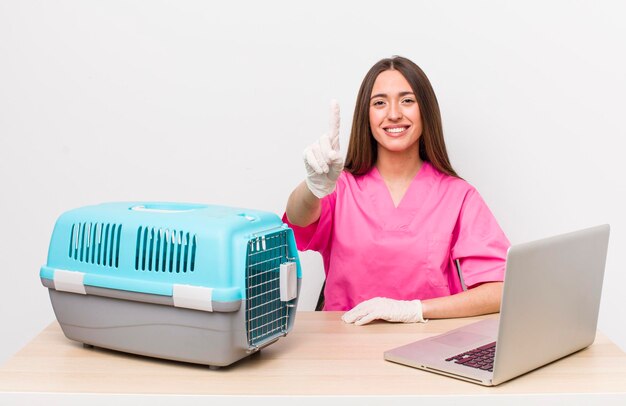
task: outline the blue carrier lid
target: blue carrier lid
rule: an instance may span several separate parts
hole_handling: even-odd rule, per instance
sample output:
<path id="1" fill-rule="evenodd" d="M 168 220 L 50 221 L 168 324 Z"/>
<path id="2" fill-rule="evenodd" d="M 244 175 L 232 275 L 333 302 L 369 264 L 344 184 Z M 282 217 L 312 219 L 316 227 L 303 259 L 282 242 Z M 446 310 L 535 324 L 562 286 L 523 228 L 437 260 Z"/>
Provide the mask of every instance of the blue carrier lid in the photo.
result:
<path id="1" fill-rule="evenodd" d="M 237 301 L 246 298 L 246 272 L 247 260 L 251 254 L 277 266 L 291 260 L 297 264 L 297 278 L 301 278 L 301 271 L 292 231 L 276 214 L 262 211 L 204 204 L 139 202 L 107 203 L 75 209 L 62 214 L 57 221 L 51 239 L 47 262 L 41 269 L 40 278 L 53 280 L 57 277 L 69 275 L 79 283 L 88 286 L 151 294 L 172 296 L 174 287 L 211 288 L 213 300 L 221 302 Z"/>

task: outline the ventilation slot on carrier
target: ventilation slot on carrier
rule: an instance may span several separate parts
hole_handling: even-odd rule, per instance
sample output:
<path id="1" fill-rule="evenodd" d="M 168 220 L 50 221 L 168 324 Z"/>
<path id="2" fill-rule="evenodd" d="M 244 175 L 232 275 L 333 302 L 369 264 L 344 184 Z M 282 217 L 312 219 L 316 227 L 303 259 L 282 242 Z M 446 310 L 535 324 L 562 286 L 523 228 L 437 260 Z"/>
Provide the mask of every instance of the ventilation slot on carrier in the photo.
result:
<path id="1" fill-rule="evenodd" d="M 82 262 L 117 268 L 119 267 L 119 261 L 120 243 L 122 226 L 115 224 L 83 222 L 73 224 L 71 229 L 68 256 L 73 259 Z"/>
<path id="2" fill-rule="evenodd" d="M 246 273 L 246 323 L 249 346 L 256 347 L 276 337 L 284 335 L 287 330 L 289 313 L 287 303 L 280 300 L 280 264 L 288 261 L 287 231 L 282 231 L 253 239 L 248 242 Z"/>
<path id="3" fill-rule="evenodd" d="M 137 233 L 135 264 L 135 270 L 161 272 L 180 273 L 193 272 L 195 267 L 195 261 L 197 242 L 196 235 L 190 235 L 190 233 L 181 231 L 151 227 L 139 227 Z"/>

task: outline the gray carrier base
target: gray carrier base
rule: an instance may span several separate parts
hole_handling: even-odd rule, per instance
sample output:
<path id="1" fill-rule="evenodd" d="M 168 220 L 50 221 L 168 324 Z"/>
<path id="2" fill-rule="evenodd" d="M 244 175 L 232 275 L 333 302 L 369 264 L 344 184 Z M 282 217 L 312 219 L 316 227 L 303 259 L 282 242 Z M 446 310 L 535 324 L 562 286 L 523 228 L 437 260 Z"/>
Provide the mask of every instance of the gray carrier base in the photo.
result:
<path id="1" fill-rule="evenodd" d="M 42 283 L 48 288 L 51 301 L 57 319 L 66 337 L 72 340 L 94 346 L 141 355 L 218 367 L 229 365 L 274 342 L 290 330 L 295 318 L 295 304 L 287 308 L 289 313 L 283 334 L 270 336 L 266 341 L 250 345 L 247 337 L 245 300 L 227 303 L 213 302 L 213 312 L 174 307 L 171 297 L 88 287 L 86 295 L 55 290 L 53 280 L 42 278 Z M 300 289 L 300 280 L 298 280 L 298 293 Z"/>

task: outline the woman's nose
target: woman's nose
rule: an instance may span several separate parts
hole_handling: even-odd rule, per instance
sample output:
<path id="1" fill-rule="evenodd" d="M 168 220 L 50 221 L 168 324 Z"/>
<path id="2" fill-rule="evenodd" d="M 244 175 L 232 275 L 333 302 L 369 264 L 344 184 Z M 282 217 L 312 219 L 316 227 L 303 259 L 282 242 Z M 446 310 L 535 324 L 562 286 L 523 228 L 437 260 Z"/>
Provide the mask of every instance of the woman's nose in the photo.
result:
<path id="1" fill-rule="evenodd" d="M 393 120 L 398 120 L 402 118 L 402 114 L 399 103 L 393 102 L 389 103 L 388 119 Z"/>

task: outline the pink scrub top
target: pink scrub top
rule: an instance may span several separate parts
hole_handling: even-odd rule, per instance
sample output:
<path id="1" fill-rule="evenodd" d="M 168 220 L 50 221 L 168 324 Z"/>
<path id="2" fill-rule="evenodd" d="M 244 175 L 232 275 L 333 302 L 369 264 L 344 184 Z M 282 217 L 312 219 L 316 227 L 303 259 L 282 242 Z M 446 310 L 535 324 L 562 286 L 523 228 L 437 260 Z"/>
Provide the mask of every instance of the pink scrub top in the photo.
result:
<path id="1" fill-rule="evenodd" d="M 376 167 L 364 175 L 356 177 L 345 171 L 340 175 L 334 192 L 321 200 L 321 214 L 319 220 L 305 228 L 292 225 L 284 214 L 283 219 L 294 231 L 298 249 L 318 251 L 322 254 L 326 276 L 324 310 L 348 310 L 365 300 L 378 296 L 402 300 L 427 299 L 455 294 L 464 290 L 454 261 L 459 260 L 464 283 L 469 289 L 482 283 L 503 280 L 506 254 L 510 243 L 487 206 L 476 190 L 464 180 L 443 174 L 425 161 L 396 208 L 387 187 Z"/>

